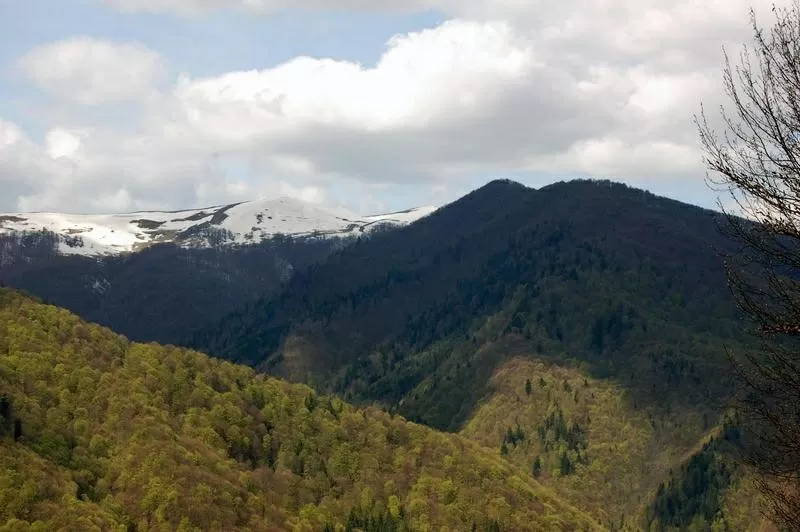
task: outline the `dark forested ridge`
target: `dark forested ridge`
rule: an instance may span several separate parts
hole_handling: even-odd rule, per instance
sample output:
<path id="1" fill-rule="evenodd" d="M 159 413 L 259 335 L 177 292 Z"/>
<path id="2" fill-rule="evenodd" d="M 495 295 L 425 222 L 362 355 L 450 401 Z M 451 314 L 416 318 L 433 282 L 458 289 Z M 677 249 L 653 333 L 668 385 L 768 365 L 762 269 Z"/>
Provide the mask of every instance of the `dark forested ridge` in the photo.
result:
<path id="1" fill-rule="evenodd" d="M 294 276 L 274 298 L 258 300 L 191 338 L 191 344 L 210 353 L 334 393 L 361 404 L 376 404 L 420 423 L 460 433 L 491 448 L 612 530 L 673 529 L 703 524 L 757 531 L 760 521 L 757 499 L 748 490 L 747 474 L 723 470 L 706 491 L 681 481 L 676 472 L 704 467 L 716 476 L 721 454 L 715 451 L 714 464 L 707 467 L 701 444 L 720 427 L 733 387 L 726 352 L 752 348 L 753 342 L 728 290 L 720 252 L 732 251 L 734 245 L 720 232 L 721 215 L 615 183 L 592 181 L 560 183 L 536 190 L 508 181 L 495 181 L 403 229 L 356 242 Z"/>
<path id="2" fill-rule="evenodd" d="M 0 235 L 0 282 L 19 288 L 76 313 L 85 319 L 108 326 L 135 340 L 178 344 L 194 329 L 209 325 L 258 297 L 273 293 L 297 270 L 324 259 L 333 250 L 344 245 L 344 240 L 277 237 L 256 245 L 209 248 L 187 248 L 169 244 L 157 245 L 132 254 L 100 258 L 55 254 L 56 235 L 44 232 L 19 236 Z"/>
<path id="3" fill-rule="evenodd" d="M 590 181 L 561 183 L 534 190 L 509 181 L 495 181 L 408 227 L 351 245 L 294 277 L 277 297 L 261 300 L 191 339 L 193 345 L 223 358 L 244 362 L 290 378 L 310 382 L 357 400 L 378 401 L 410 417 L 441 428 L 455 429 L 468 418 L 494 370 L 506 359 L 504 354 L 483 349 L 488 343 L 506 335 L 518 335 L 538 355 L 581 361 L 597 376 L 619 379 L 647 400 L 704 404 L 727 393 L 723 366 L 723 347 L 741 341 L 743 327 L 727 290 L 721 260 L 715 249 L 728 250 L 731 244 L 719 233 L 717 214 L 615 183 Z"/>
<path id="4" fill-rule="evenodd" d="M 457 435 L 440 433 L 373 408 L 358 410 L 338 399 L 322 395 L 303 385 L 292 385 L 186 349 L 134 343 L 101 327 L 83 322 L 65 310 L 43 304 L 10 289 L 0 288 L 0 529 L 19 531 L 78 530 L 280 531 L 359 530 L 600 530 L 593 520 L 555 496 L 524 471 L 516 469 L 494 452 Z"/>
<path id="5" fill-rule="evenodd" d="M 446 294 L 458 290 L 458 280 L 474 274 L 473 269 L 493 250 L 503 250 L 504 240 L 524 219 L 523 207 L 529 200 L 529 190 L 519 184 L 499 181 L 491 183 L 405 229 L 355 243 L 347 252 L 332 255 L 324 265 L 297 274 L 273 304 L 268 298 L 234 315 L 219 327 L 195 338 L 197 345 L 210 347 L 216 354 L 257 364 L 269 357 L 288 332 L 289 324 L 306 315 L 312 319 L 318 316 L 334 325 L 346 325 L 339 318 L 345 306 L 360 319 L 372 319 L 355 334 L 340 327 L 329 327 L 327 332 L 346 340 L 347 351 L 360 352 L 383 339 L 401 334 L 412 309 L 426 308 Z M 461 321 L 456 309 L 450 309 L 448 322 Z M 256 326 L 249 335 L 240 334 L 251 328 L 251 323 Z M 317 360 L 324 365 L 329 361 Z"/>

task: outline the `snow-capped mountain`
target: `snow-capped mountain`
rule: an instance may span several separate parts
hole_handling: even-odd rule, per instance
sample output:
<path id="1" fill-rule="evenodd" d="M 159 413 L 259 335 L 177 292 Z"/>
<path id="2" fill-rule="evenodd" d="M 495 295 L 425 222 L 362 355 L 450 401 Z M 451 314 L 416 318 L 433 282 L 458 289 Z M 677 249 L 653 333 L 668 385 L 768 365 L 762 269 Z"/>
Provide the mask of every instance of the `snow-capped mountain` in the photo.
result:
<path id="1" fill-rule="evenodd" d="M 257 243 L 280 234 L 294 237 L 317 236 L 353 236 L 387 225 L 406 225 L 434 211 L 435 207 L 422 207 L 394 213 L 371 215 L 359 215 L 341 208 L 314 204 L 291 198 L 245 202 L 181 211 L 144 211 L 121 214 L 0 213 L 0 235 L 25 235 L 45 231 L 57 234 L 59 253 L 94 256 L 109 255 L 136 251 L 155 243 L 171 242 L 184 246 L 195 247 Z"/>

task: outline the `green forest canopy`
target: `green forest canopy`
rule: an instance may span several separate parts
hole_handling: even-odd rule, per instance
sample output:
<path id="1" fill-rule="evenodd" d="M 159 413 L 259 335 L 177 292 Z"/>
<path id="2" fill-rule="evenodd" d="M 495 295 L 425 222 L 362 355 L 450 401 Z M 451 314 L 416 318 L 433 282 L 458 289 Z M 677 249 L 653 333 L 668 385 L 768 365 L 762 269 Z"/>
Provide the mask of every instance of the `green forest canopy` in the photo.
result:
<path id="1" fill-rule="evenodd" d="M 301 385 L 292 385 L 186 349 L 134 343 L 106 329 L 83 322 L 69 312 L 36 301 L 13 290 L 0 288 L 0 431 L 0 522 L 3 530 L 343 530 L 369 524 L 377 530 L 596 530 L 600 526 L 491 452 L 459 436 L 437 432 L 372 408 L 360 410 Z"/>

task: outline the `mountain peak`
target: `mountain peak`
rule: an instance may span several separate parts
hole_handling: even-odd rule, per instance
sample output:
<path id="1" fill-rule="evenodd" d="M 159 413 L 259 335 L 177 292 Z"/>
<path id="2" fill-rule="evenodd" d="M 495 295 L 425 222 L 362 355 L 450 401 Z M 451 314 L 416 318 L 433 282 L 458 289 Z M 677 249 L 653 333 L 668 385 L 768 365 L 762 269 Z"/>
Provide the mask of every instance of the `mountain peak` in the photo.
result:
<path id="1" fill-rule="evenodd" d="M 524 189 L 529 188 L 518 182 L 511 179 L 505 178 L 498 178 L 490 181 L 485 185 L 476 190 L 508 189 L 515 190 Z"/>
<path id="2" fill-rule="evenodd" d="M 340 207 L 324 205 L 286 196 L 278 198 L 258 200 L 177 211 L 145 211 L 117 214 L 72 214 L 45 212 L 0 214 L 0 235 L 22 235 L 45 231 L 56 234 L 59 254 L 101 256 L 132 252 L 157 243 L 172 243 L 189 247 L 207 247 L 215 245 L 234 245 L 255 244 L 279 235 L 298 237 L 341 237 L 356 236 L 380 226 L 409 224 L 433 211 L 433 207 L 424 207 L 388 214 L 364 216 Z"/>

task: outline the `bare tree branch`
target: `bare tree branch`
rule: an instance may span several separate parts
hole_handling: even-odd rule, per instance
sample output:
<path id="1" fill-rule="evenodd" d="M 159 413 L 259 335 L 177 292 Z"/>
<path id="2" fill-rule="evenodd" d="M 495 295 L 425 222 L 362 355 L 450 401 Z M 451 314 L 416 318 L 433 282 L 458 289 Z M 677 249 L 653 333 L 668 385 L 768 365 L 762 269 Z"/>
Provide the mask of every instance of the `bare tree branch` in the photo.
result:
<path id="1" fill-rule="evenodd" d="M 743 387 L 739 411 L 751 425 L 754 439 L 747 449 L 745 459 L 761 473 L 759 485 L 768 502 L 771 519 L 784 530 L 800 530 L 800 1 L 795 0 L 788 9 L 773 7 L 774 23 L 767 31 L 760 27 L 752 10 L 750 14 L 754 40 L 752 48 L 744 47 L 734 67 L 724 51 L 723 85 L 732 110 L 720 109 L 724 131 L 721 136 L 713 130 L 703 107 L 695 120 L 704 152 L 709 185 L 729 195 L 739 212 L 726 211 L 726 230 L 740 243 L 740 251 L 726 257 L 726 270 L 730 287 L 740 308 L 753 319 L 763 340 L 763 351 L 730 357 Z"/>

